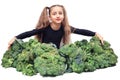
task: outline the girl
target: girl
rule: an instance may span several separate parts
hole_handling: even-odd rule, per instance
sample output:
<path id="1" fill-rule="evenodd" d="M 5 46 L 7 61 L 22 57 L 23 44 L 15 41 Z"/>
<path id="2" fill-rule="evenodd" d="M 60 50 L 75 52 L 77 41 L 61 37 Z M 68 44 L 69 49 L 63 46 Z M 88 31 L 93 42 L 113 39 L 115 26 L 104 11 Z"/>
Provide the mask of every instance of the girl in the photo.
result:
<path id="1" fill-rule="evenodd" d="M 45 43 L 52 43 L 56 45 L 58 49 L 59 47 L 60 49 L 60 43 L 62 42 L 64 45 L 69 43 L 70 39 L 70 34 L 72 33 L 79 34 L 87 36 L 97 36 L 100 40 L 103 45 L 103 39 L 100 34 L 99 34 L 95 32 L 93 32 L 89 30 L 75 28 L 69 25 L 69 24 L 65 8 L 63 7 L 65 6 L 59 5 L 53 5 L 50 7 L 45 7 L 42 12 L 36 27 L 37 28 L 30 31 L 25 32 L 18 35 L 11 39 L 9 43 L 8 42 L 8 47 L 9 49 L 11 45 L 15 40 L 16 39 L 22 39 L 35 35 L 35 36 L 40 42 Z"/>

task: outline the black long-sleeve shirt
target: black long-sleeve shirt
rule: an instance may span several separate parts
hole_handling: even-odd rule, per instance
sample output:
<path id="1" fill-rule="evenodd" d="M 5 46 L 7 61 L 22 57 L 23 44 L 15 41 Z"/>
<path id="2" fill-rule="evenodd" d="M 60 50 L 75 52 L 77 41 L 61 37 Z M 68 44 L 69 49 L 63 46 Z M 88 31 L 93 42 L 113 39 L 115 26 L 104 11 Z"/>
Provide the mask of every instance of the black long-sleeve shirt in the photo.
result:
<path id="1" fill-rule="evenodd" d="M 62 25 L 59 30 L 53 30 L 50 25 L 48 27 L 41 29 L 34 29 L 30 31 L 27 31 L 16 36 L 17 39 L 23 39 L 34 35 L 38 34 L 38 35 L 42 33 L 43 37 L 42 38 L 42 42 L 45 43 L 50 43 L 50 42 L 56 45 L 57 47 L 58 48 L 59 48 L 61 40 L 64 34 L 64 30 Z M 77 34 L 85 35 L 86 36 L 94 36 L 95 34 L 95 32 L 88 30 L 84 29 L 80 29 L 72 27 L 71 28 L 71 32 Z"/>

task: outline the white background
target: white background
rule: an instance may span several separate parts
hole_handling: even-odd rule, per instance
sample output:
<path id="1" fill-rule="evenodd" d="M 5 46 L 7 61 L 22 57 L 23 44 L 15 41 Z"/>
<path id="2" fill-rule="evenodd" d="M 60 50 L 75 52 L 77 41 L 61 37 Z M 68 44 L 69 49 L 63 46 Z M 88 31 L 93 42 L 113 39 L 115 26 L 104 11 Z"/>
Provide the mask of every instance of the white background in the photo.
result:
<path id="1" fill-rule="evenodd" d="M 118 0 L 65 0 L 67 1 L 63 0 L 0 0 L 0 38 L 0 59 L 2 59 L 2 57 L 7 48 L 9 40 L 14 36 L 19 34 L 20 33 L 28 30 L 32 30 L 36 25 L 39 17 L 42 10 L 45 6 L 50 6 L 54 4 L 61 4 L 65 6 L 67 12 L 70 25 L 80 28 L 87 29 L 98 32 L 99 33 L 103 36 L 103 38 L 111 43 L 111 47 L 114 49 L 116 56 L 117 54 L 119 58 L 120 56 L 120 37 L 119 39 L 120 30 L 118 29 L 120 26 L 120 1 Z M 43 77 L 39 75 L 40 74 L 31 77 L 23 75 L 22 74 L 21 72 L 17 72 L 16 70 L 12 68 L 8 68 L 6 69 L 1 66 L 0 67 L 0 80 L 119 80 L 120 68 L 120 60 L 118 57 L 118 61 L 117 66 L 104 69 L 97 70 L 93 72 L 84 73 L 86 72 L 84 72 L 80 74 L 74 73 L 66 73 L 63 75 L 55 77 Z M 73 34 L 71 37 L 73 42 L 77 40 L 85 39 L 89 39 L 91 37 L 89 37 L 78 35 Z M 1 64 L 1 60 L 0 62 Z"/>

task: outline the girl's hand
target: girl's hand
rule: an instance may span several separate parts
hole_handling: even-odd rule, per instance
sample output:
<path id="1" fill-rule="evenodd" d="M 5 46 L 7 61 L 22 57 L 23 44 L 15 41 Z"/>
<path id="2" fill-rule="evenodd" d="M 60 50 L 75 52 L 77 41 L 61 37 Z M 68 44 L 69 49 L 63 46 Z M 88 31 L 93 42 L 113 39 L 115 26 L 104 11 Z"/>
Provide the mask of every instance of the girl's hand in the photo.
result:
<path id="1" fill-rule="evenodd" d="M 8 48 L 9 50 L 11 46 L 16 39 L 16 37 L 13 37 L 8 43 Z"/>
<path id="2" fill-rule="evenodd" d="M 95 36 L 99 38 L 101 42 L 102 45 L 104 45 L 104 41 L 102 36 L 98 33 L 95 33 Z"/>

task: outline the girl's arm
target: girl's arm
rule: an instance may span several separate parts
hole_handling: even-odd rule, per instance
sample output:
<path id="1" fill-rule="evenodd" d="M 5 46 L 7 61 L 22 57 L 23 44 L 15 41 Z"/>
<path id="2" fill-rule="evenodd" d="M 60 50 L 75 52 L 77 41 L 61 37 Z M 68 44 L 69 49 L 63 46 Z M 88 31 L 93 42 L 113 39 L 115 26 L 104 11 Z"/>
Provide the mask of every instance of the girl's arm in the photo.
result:
<path id="1" fill-rule="evenodd" d="M 11 46 L 16 39 L 16 37 L 13 37 L 8 43 L 8 48 L 9 50 Z"/>
<path id="2" fill-rule="evenodd" d="M 80 29 L 72 27 L 71 28 L 71 32 L 77 34 L 78 34 L 86 36 L 95 36 L 95 32 L 88 30 L 84 29 Z"/>
<path id="3" fill-rule="evenodd" d="M 8 50 L 10 48 L 13 43 L 16 39 L 23 39 L 34 35 L 39 34 L 44 30 L 42 29 L 32 29 L 34 30 L 24 32 L 12 38 L 8 43 Z"/>
<path id="4" fill-rule="evenodd" d="M 99 33 L 88 30 L 84 29 L 81 29 L 75 28 L 71 26 L 71 32 L 77 34 L 79 34 L 87 36 L 95 36 L 99 38 L 102 44 L 105 44 L 103 42 L 103 38 Z"/>
<path id="5" fill-rule="evenodd" d="M 96 32 L 95 35 L 97 37 L 100 39 L 102 46 L 104 43 L 104 42 L 103 38 L 100 34 Z"/>
<path id="6" fill-rule="evenodd" d="M 34 29 L 30 31 L 27 31 L 16 36 L 14 36 L 18 39 L 22 39 L 33 36 L 34 35 L 39 34 L 44 30 L 42 29 Z"/>

